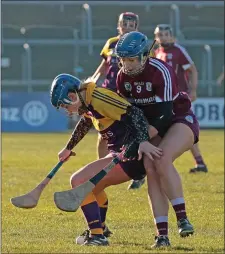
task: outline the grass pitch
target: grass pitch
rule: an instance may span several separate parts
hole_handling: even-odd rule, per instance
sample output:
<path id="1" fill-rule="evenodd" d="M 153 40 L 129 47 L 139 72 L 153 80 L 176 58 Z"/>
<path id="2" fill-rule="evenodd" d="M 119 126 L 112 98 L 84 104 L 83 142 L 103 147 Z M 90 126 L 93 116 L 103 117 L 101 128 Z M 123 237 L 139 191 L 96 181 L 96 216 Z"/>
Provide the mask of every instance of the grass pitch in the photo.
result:
<path id="1" fill-rule="evenodd" d="M 37 207 L 30 210 L 24 210 L 13 207 L 10 203 L 9 198 L 27 193 L 37 185 L 57 162 L 57 154 L 67 141 L 71 134 L 2 134 L 2 238 L 1 253 L 157 253 L 149 248 L 154 242 L 155 229 L 147 198 L 147 188 L 146 183 L 140 190 L 132 191 L 127 191 L 128 183 L 108 188 L 109 206 L 107 224 L 114 233 L 110 240 L 110 247 L 86 247 L 74 245 L 74 240 L 86 227 L 82 214 L 80 210 L 75 213 L 62 212 L 55 207 L 53 197 L 55 191 L 70 189 L 69 181 L 70 175 L 78 169 L 96 158 L 96 141 L 97 135 L 93 132 L 83 139 L 75 150 L 78 154 L 64 165 L 44 191 Z M 224 253 L 224 134 L 222 130 L 209 131 L 201 130 L 200 147 L 209 169 L 209 173 L 189 174 L 189 168 L 193 166 L 194 162 L 190 153 L 186 153 L 174 163 L 182 177 L 188 215 L 195 228 L 196 233 L 191 237 L 183 239 L 178 236 L 175 215 L 171 207 L 169 217 L 169 235 L 172 247 L 158 252 L 179 253 L 201 253 L 206 252 L 213 253 Z"/>

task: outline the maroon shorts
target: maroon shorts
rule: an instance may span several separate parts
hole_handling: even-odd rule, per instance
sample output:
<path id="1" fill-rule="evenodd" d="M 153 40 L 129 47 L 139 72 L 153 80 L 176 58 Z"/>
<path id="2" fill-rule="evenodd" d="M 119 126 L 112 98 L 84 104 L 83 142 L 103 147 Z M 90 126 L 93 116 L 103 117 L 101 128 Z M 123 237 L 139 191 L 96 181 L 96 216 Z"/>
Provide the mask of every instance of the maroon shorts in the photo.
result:
<path id="1" fill-rule="evenodd" d="M 136 158 L 135 160 L 123 162 L 119 162 L 120 165 L 123 170 L 131 179 L 135 180 L 139 180 L 143 179 L 146 175 L 146 172 L 144 167 L 143 160 L 138 161 Z"/>
<path id="2" fill-rule="evenodd" d="M 178 116 L 174 115 L 172 120 L 172 124 L 177 123 L 182 123 L 188 126 L 192 131 L 194 135 L 194 144 L 198 142 L 199 140 L 199 124 L 197 119 L 195 115 L 191 109 L 187 112 L 187 113 L 180 116 Z"/>
<path id="3" fill-rule="evenodd" d="M 136 158 L 135 160 L 127 161 L 126 162 L 120 161 L 119 164 L 124 172 L 132 179 L 135 180 L 139 180 L 143 179 L 146 175 L 145 167 L 144 166 L 143 160 L 142 158 L 139 162 Z M 112 149 L 109 153 L 114 156 L 116 155 L 116 151 L 112 151 Z"/>

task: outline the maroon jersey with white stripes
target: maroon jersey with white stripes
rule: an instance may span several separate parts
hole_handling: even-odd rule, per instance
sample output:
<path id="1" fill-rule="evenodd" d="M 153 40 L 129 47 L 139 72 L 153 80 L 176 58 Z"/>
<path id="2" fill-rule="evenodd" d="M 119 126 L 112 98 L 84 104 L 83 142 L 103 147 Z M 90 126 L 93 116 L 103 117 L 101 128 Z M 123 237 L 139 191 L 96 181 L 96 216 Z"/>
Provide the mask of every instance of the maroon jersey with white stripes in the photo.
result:
<path id="1" fill-rule="evenodd" d="M 177 80 L 176 74 L 173 69 L 173 68 L 166 63 L 158 59 L 151 57 L 147 62 L 144 69 L 141 73 L 137 75 L 132 77 L 120 71 L 117 76 L 117 91 L 120 95 L 124 97 L 133 104 L 144 110 L 145 116 L 150 118 L 159 116 L 157 110 L 156 104 L 162 102 L 171 101 L 178 95 Z"/>
<path id="2" fill-rule="evenodd" d="M 178 81 L 178 85 L 179 91 L 182 91 L 189 92 L 188 77 L 188 73 L 187 71 L 193 63 L 192 59 L 191 58 L 187 52 L 185 48 L 176 43 L 174 43 L 174 45 L 170 47 L 166 48 L 160 47 L 159 48 L 155 50 L 155 57 L 166 62 L 171 66 L 172 66 L 175 71 L 177 75 Z"/>

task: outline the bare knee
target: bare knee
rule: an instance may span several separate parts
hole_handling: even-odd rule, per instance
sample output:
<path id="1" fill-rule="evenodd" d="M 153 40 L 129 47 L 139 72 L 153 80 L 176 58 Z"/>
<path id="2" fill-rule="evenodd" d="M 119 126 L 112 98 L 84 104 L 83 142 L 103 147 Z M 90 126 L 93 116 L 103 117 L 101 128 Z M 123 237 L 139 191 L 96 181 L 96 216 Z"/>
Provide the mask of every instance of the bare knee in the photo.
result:
<path id="1" fill-rule="evenodd" d="M 76 187 L 77 186 L 76 183 L 76 179 L 74 175 L 74 173 L 70 178 L 70 184 L 72 188 Z"/>
<path id="2" fill-rule="evenodd" d="M 150 159 L 147 158 L 149 157 L 144 157 L 144 165 L 146 172 L 146 173 L 148 176 L 152 176 L 152 175 L 156 174 L 155 167 L 153 163 Z"/>
<path id="3" fill-rule="evenodd" d="M 159 159 L 155 159 L 154 162 L 155 169 L 157 173 L 161 175 L 166 173 L 167 169 L 169 164 L 172 164 L 172 156 L 171 158 L 170 154 L 164 153 Z"/>
<path id="4" fill-rule="evenodd" d="M 76 173 L 74 173 L 70 178 L 70 184 L 72 188 L 74 188 L 78 186 L 84 182 L 85 181 L 83 181 L 77 177 L 76 178 Z"/>

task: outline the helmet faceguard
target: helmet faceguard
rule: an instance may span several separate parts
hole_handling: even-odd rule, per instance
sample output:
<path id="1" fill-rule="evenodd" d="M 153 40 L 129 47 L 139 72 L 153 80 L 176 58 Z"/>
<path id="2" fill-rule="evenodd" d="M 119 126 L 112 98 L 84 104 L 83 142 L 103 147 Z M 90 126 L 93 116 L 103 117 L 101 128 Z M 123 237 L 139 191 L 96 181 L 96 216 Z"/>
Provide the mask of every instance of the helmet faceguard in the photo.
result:
<path id="1" fill-rule="evenodd" d="M 167 31 L 171 37 L 172 38 L 167 41 L 168 42 L 163 42 L 159 43 L 160 45 L 161 46 L 166 48 L 167 47 L 173 46 L 174 42 L 173 36 L 173 32 L 172 27 L 168 24 L 160 24 L 156 26 L 154 33 L 156 40 L 158 41 L 157 37 L 159 37 L 160 33 Z"/>
<path id="2" fill-rule="evenodd" d="M 119 32 L 119 34 L 123 35 L 124 34 L 128 32 L 135 31 L 138 29 L 139 25 L 139 17 L 138 15 L 131 12 L 124 12 L 126 13 L 121 13 L 118 20 L 118 24 L 117 28 Z"/>
<path id="3" fill-rule="evenodd" d="M 150 44 L 147 37 L 143 34 L 139 32 L 130 32 L 130 33 L 123 35 L 118 42 L 115 48 L 116 54 L 120 60 L 120 64 L 122 71 L 126 74 L 130 76 L 133 76 L 138 74 L 142 72 L 144 68 L 149 55 L 150 48 Z M 123 58 L 137 58 L 139 62 L 139 64 L 134 67 L 134 65 L 132 69 L 125 68 L 127 67 L 123 64 Z"/>

